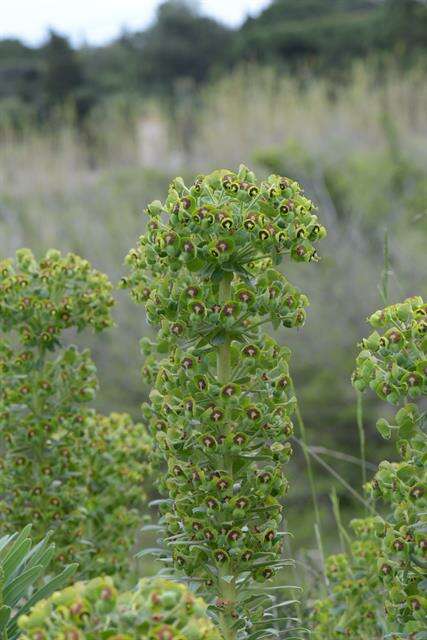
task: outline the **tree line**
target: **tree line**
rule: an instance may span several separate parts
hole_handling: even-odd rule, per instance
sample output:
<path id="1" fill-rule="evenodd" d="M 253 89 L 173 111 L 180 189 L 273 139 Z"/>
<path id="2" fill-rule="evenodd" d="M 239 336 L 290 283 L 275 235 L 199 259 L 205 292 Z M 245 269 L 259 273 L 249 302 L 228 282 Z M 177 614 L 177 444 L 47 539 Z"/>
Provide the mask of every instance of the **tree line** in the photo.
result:
<path id="1" fill-rule="evenodd" d="M 73 103 L 79 117 L 83 117 L 99 102 L 112 95 L 172 94 L 179 86 L 188 87 L 188 79 L 196 86 L 242 63 L 273 64 L 293 73 L 322 73 L 343 81 L 350 64 L 356 59 L 374 56 L 376 60 L 392 57 L 405 67 L 421 59 L 427 44 L 427 4 L 425 0 L 275 0 L 256 17 L 248 17 L 239 29 L 231 29 L 212 18 L 202 15 L 192 3 L 185 0 L 167 0 L 159 6 L 154 22 L 145 31 L 125 32 L 107 45 L 73 47 L 66 36 L 51 30 L 42 46 L 31 47 L 16 39 L 0 39 L 0 106 L 13 113 L 28 111 L 43 119 L 63 103 Z"/>

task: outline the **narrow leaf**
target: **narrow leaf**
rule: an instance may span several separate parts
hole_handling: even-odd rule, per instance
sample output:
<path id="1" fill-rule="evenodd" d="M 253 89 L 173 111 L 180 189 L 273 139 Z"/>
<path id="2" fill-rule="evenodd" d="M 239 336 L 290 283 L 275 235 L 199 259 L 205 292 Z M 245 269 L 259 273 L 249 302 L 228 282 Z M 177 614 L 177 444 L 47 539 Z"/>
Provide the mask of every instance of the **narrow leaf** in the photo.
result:
<path id="1" fill-rule="evenodd" d="M 20 574 L 13 580 L 8 585 L 4 590 L 3 595 L 5 601 L 9 606 L 14 606 L 21 597 L 25 597 L 28 587 L 43 573 L 44 567 L 41 565 L 37 565 Z"/>
<path id="2" fill-rule="evenodd" d="M 69 579 L 76 571 L 78 567 L 77 562 L 69 565 L 59 574 L 38 590 L 19 610 L 11 620 L 11 624 L 14 624 L 19 616 L 25 613 L 40 600 L 48 597 L 55 591 L 60 589 L 65 586 Z"/>
<path id="3" fill-rule="evenodd" d="M 10 617 L 11 612 L 11 608 L 6 605 L 4 605 L 0 607 L 0 634 L 2 634 L 7 624 Z"/>

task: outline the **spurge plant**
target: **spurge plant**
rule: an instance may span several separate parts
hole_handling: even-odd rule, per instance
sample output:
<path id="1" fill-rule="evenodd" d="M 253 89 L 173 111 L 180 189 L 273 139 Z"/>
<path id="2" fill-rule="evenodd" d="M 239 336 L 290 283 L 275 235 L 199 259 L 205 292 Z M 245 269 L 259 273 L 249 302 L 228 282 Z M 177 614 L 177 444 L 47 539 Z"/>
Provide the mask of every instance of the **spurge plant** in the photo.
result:
<path id="1" fill-rule="evenodd" d="M 36 535 L 44 535 L 49 528 L 55 528 L 56 553 L 59 567 L 67 559 L 79 561 L 81 570 L 88 577 L 103 571 L 129 573 L 128 557 L 140 525 L 141 507 L 145 502 L 143 483 L 149 470 L 147 455 L 150 450 L 149 439 L 143 425 L 133 423 L 129 416 L 117 414 L 107 417 L 100 416 L 86 406 L 94 397 L 98 386 L 95 366 L 87 350 L 81 352 L 75 347 L 67 345 L 67 331 L 90 329 L 100 331 L 112 325 L 110 310 L 113 304 L 112 287 L 105 275 L 93 269 L 88 262 L 71 253 L 65 256 L 51 249 L 39 262 L 26 248 L 18 251 L 15 260 L 0 261 L 0 528 L 11 533 L 31 522 Z"/>
<path id="2" fill-rule="evenodd" d="M 354 386 L 361 392 L 370 387 L 381 398 L 400 407 L 392 420 L 380 419 L 376 425 L 382 436 L 389 439 L 396 434 L 400 460 L 396 462 L 382 461 L 373 479 L 364 488 L 372 506 L 385 507 L 385 514 L 356 520 L 352 524 L 357 537 L 351 544 L 350 553 L 331 556 L 327 564 L 331 588 L 330 596 L 316 604 L 314 637 L 336 639 L 348 637 L 363 640 L 367 638 L 404 638 L 410 640 L 421 640 L 426 637 L 427 603 L 427 585 L 426 581 L 427 559 L 426 513 L 427 505 L 427 445 L 425 415 L 420 401 L 427 393 L 427 308 L 421 297 L 413 297 L 399 304 L 392 305 L 376 312 L 368 319 L 375 331 L 363 341 L 353 379 Z"/>
<path id="3" fill-rule="evenodd" d="M 213 605 L 213 614 L 226 640 L 236 637 L 261 637 L 274 618 L 268 593 L 253 586 L 269 579 L 289 560 L 282 557 L 285 532 L 281 531 L 283 500 L 288 485 L 282 466 L 291 456 L 292 415 L 295 403 L 289 372 L 289 350 L 261 331 L 263 325 L 302 327 L 308 301 L 277 268 L 285 257 L 303 263 L 317 260 L 315 245 L 326 233 L 297 182 L 274 175 L 259 184 L 252 172 L 242 165 L 237 174 L 223 169 L 197 178 L 188 188 L 180 177 L 172 181 L 165 204 L 156 201 L 147 206 L 148 229 L 127 257 L 130 273 L 122 285 L 130 288 L 134 300 L 145 304 L 148 322 L 157 328 L 157 340 L 142 340 L 142 349 L 147 357 L 143 371 L 146 380 L 155 385 L 143 410 L 155 439 L 158 457 L 167 464 L 167 472 L 159 485 L 166 498 L 160 502 L 163 541 L 170 553 L 169 561 L 175 569 L 189 578 Z"/>

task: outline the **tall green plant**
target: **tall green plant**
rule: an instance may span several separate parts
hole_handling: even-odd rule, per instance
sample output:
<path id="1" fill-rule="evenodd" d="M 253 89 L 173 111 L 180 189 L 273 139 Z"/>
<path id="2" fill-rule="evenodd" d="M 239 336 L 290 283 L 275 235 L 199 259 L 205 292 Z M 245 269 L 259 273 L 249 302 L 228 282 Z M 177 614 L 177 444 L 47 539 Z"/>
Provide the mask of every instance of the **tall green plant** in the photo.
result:
<path id="1" fill-rule="evenodd" d="M 89 328 L 99 331 L 111 326 L 112 288 L 106 276 L 93 269 L 87 261 L 71 254 L 64 256 L 51 250 L 39 263 L 30 251 L 25 249 L 18 252 L 15 260 L 0 261 L 0 446 L 2 453 L 0 464 L 0 526 L 6 531 L 13 531 L 31 521 L 37 534 L 42 534 L 51 526 L 55 527 L 59 563 L 69 558 L 77 559 L 86 575 L 122 569 L 135 538 L 140 518 L 139 509 L 145 497 L 142 485 L 149 467 L 147 455 L 150 449 L 146 432 L 142 425 L 134 425 L 128 416 L 101 417 L 85 405 L 94 397 L 97 387 L 95 367 L 88 351 L 80 352 L 74 347 L 65 345 L 67 331 Z"/>
<path id="2" fill-rule="evenodd" d="M 425 623 L 427 616 L 426 577 L 427 563 L 426 511 L 427 505 L 427 445 L 425 417 L 421 403 L 416 404 L 427 392 L 427 308 L 421 297 L 413 297 L 400 304 L 391 305 L 373 314 L 368 320 L 376 330 L 363 342 L 353 379 L 354 386 L 362 392 L 371 387 L 380 398 L 400 407 L 392 420 L 380 419 L 376 425 L 382 436 L 388 439 L 395 433 L 400 458 L 398 462 L 382 461 L 372 481 L 366 484 L 366 492 L 373 502 L 379 499 L 386 509 L 385 515 L 354 521 L 353 526 L 357 538 L 352 542 L 349 555 L 343 554 L 329 558 L 328 567 L 332 590 L 330 597 L 317 603 L 315 610 L 315 638 L 334 638 L 350 637 L 361 640 L 367 638 L 403 638 L 418 640 L 425 638 Z"/>
<path id="3" fill-rule="evenodd" d="M 213 604 L 213 613 L 226 640 L 239 636 L 262 637 L 275 618 L 271 597 L 253 585 L 271 579 L 289 560 L 283 559 L 282 502 L 288 483 L 282 468 L 291 455 L 292 416 L 295 406 L 288 370 L 289 350 L 261 331 L 264 324 L 298 328 L 304 323 L 307 300 L 277 269 L 284 257 L 300 262 L 316 261 L 315 243 L 326 234 L 297 182 L 273 174 L 262 183 L 243 165 L 236 174 L 223 169 L 200 177 L 188 188 L 180 177 L 172 181 L 165 204 L 156 201 L 147 206 L 148 230 L 126 259 L 132 273 L 122 283 L 131 289 L 134 300 L 145 304 L 148 321 L 158 329 L 156 342 L 144 339 L 141 346 L 147 357 L 144 369 L 145 379 L 155 385 L 143 410 L 153 432 L 159 457 L 167 463 L 167 471 L 158 484 L 167 498 L 161 502 L 163 541 L 172 555 L 164 561 L 190 578 Z"/>

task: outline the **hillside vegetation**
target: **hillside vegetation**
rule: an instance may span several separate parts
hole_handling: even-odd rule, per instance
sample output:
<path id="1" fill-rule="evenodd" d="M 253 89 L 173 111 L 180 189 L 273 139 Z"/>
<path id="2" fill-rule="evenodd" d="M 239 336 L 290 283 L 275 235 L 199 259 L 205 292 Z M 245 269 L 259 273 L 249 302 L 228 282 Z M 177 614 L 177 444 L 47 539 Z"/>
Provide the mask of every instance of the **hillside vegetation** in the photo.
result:
<path id="1" fill-rule="evenodd" d="M 373 57 L 379 74 L 383 73 L 384 58 L 393 57 L 401 67 L 406 67 L 416 60 L 422 60 L 426 45 L 427 19 L 427 4 L 421 0 L 276 0 L 256 17 L 247 19 L 240 28 L 233 30 L 199 13 L 190 2 L 182 0 L 168 0 L 160 5 L 154 22 L 144 31 L 126 32 L 110 43 L 99 47 L 85 45 L 74 49 L 64 35 L 51 31 L 40 46 L 32 47 L 13 39 L 0 41 L 0 101 L 2 118 L 20 127 L 23 117 L 38 122 L 52 114 L 65 102 L 74 106 L 80 120 L 101 103 L 114 97 L 128 100 L 158 93 L 169 96 L 187 94 L 191 87 L 226 73 L 243 62 L 273 63 L 283 71 L 293 70 L 308 76 L 319 73 L 343 82 L 347 80 L 349 67 L 356 59 Z"/>

